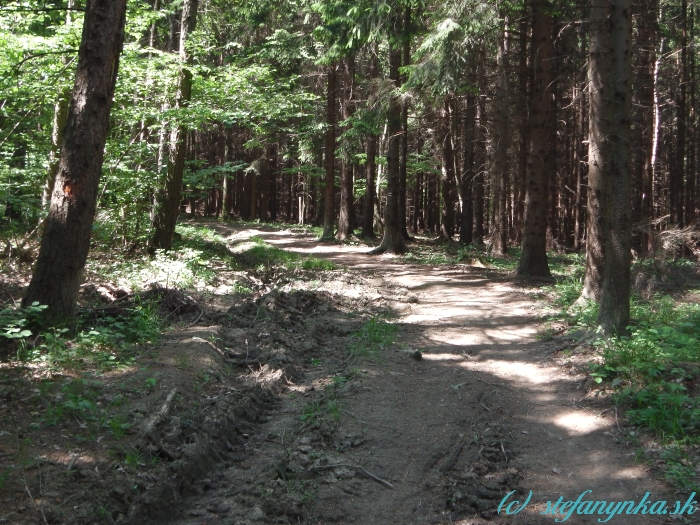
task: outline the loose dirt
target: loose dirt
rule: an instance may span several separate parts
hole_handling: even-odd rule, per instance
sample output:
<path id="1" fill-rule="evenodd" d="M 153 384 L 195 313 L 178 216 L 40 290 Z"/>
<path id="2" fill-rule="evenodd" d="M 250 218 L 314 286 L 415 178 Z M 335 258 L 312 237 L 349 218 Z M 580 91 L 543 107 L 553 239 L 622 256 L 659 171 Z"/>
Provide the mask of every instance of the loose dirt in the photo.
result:
<path id="1" fill-rule="evenodd" d="M 0 511 L 0 523 L 145 523 L 157 521 L 179 525 L 306 523 L 408 524 L 553 523 L 556 516 L 542 515 L 548 501 L 576 499 L 583 491 L 592 490 L 586 499 L 639 501 L 648 491 L 651 499 L 685 500 L 687 495 L 672 495 L 636 457 L 621 414 L 599 396 L 581 366 L 587 350 L 562 356 L 562 340 L 545 342 L 536 337 L 543 324 L 542 303 L 532 299 L 528 286 L 498 272 L 466 265 L 437 267 L 404 264 L 399 257 L 366 255 L 367 248 L 320 244 L 301 232 L 230 227 L 218 222 L 210 226 L 228 238 L 231 248 L 254 235 L 282 249 L 334 261 L 337 270 L 286 275 L 262 269 L 250 278 L 255 294 L 214 296 L 194 324 L 174 331 L 165 338 L 147 368 L 134 369 L 132 382 L 142 386 L 138 392 L 105 379 L 100 387 L 104 403 L 118 395 L 135 396 L 129 410 L 142 415 L 121 443 L 108 436 L 81 449 L 61 450 L 15 480 L 15 495 L 4 498 L 7 512 Z M 370 356 L 355 356 L 349 351 L 359 333 L 373 318 L 397 325 L 396 341 Z M 532 491 L 531 503 L 518 515 L 497 514 L 499 503 L 511 490 L 520 502 Z M 153 468 L 126 467 L 117 455 L 130 448 L 157 460 Z M 618 524 L 647 523 L 646 517 L 621 515 L 609 521 Z M 569 523 L 596 523 L 598 516 L 573 516 Z M 12 452 L 17 436 L 5 431 L 6 449 Z M 142 387 L 155 374 L 158 388 Z M 165 398 L 176 389 L 169 406 Z M 0 462 L 4 459 L 0 431 Z"/>

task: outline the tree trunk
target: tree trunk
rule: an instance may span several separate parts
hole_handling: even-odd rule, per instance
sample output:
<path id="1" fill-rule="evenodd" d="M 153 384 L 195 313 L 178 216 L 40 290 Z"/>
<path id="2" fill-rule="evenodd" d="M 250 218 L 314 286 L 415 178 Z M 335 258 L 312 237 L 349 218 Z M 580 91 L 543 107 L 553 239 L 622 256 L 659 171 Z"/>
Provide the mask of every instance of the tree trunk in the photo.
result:
<path id="1" fill-rule="evenodd" d="M 690 91 L 689 134 L 688 169 L 687 168 L 686 186 L 685 216 L 687 225 L 693 225 L 697 216 L 695 208 L 696 196 L 696 186 L 697 146 L 696 142 L 697 136 L 696 107 L 696 55 L 693 51 L 690 55 L 689 73 Z M 691 41 L 694 37 L 695 13 L 695 8 L 693 5 L 689 22 L 690 28 L 689 34 Z"/>
<path id="2" fill-rule="evenodd" d="M 529 139 L 528 140 L 529 122 L 529 84 L 532 76 L 528 64 L 527 48 L 529 32 L 528 18 L 524 11 L 519 23 L 520 39 L 520 56 L 518 76 L 520 114 L 518 118 L 519 122 L 519 147 L 517 184 L 515 184 L 516 202 L 516 208 L 514 213 L 515 241 L 522 244 L 525 193 L 527 172 L 527 166 Z"/>
<path id="3" fill-rule="evenodd" d="M 71 92 L 69 88 L 65 88 L 60 94 L 54 108 L 54 113 L 51 140 L 51 147 L 49 155 L 46 186 L 42 195 L 42 208 L 46 209 L 49 206 L 59 166 L 60 156 L 60 152 L 63 140 L 64 130 L 68 115 L 69 104 L 71 97 Z M 68 0 L 67 4 L 66 23 L 66 27 L 73 23 L 73 12 L 72 10 L 75 6 L 75 0 Z M 61 60 L 65 67 L 69 62 L 69 56 L 63 56 Z"/>
<path id="4" fill-rule="evenodd" d="M 484 77 L 485 73 L 485 52 L 483 47 L 479 54 L 479 63 L 477 67 L 477 75 L 479 87 L 479 95 L 477 95 L 476 112 L 475 137 L 474 141 L 475 145 L 474 164 L 473 193 L 473 214 L 474 218 L 473 229 L 473 242 L 479 244 L 483 244 L 484 232 L 484 173 L 486 161 L 486 145 L 485 140 L 486 118 L 486 109 L 485 96 L 486 90 Z"/>
<path id="5" fill-rule="evenodd" d="M 638 145 L 641 153 L 637 168 L 639 172 L 635 177 L 639 182 L 639 193 L 634 196 L 639 211 L 638 216 L 638 222 L 642 228 L 638 241 L 637 249 L 644 254 L 652 248 L 651 244 L 652 240 L 646 229 L 651 228 L 652 212 L 653 173 L 654 125 L 654 73 L 656 61 L 656 20 L 658 9 L 658 0 L 649 0 L 639 3 L 640 9 L 638 29 L 639 41 L 640 67 L 638 75 L 639 81 L 637 90 L 639 99 L 640 114 L 640 140 Z"/>
<path id="6" fill-rule="evenodd" d="M 25 308 L 35 302 L 49 306 L 46 317 L 52 322 L 59 322 L 74 315 L 78 292 L 89 249 L 104 151 L 124 34 L 126 10 L 126 0 L 115 0 L 108 2 L 97 0 L 88 0 L 87 4 L 73 92 L 68 112 L 59 165 L 46 224 L 37 261 L 31 282 L 22 303 Z"/>
<path id="7" fill-rule="evenodd" d="M 498 67 L 494 105 L 494 164 L 491 174 L 494 187 L 494 220 L 491 232 L 491 244 L 492 255 L 503 256 L 507 254 L 507 210 L 506 206 L 508 170 L 508 154 L 510 143 L 510 136 L 508 106 L 509 91 L 508 38 L 507 18 L 504 29 L 498 41 L 497 67 Z"/>
<path id="8" fill-rule="evenodd" d="M 630 160 L 631 120 L 631 82 L 632 0 L 610 0 L 610 23 L 611 72 L 610 81 L 610 132 L 608 136 L 610 161 L 605 183 L 606 196 L 605 251 L 604 276 L 599 310 L 598 321 L 606 334 L 626 334 L 630 318 L 631 222 L 631 164 Z"/>
<path id="9" fill-rule="evenodd" d="M 550 178 L 548 173 L 551 135 L 550 126 L 552 120 L 550 115 L 553 110 L 551 88 L 552 83 L 551 64 L 553 55 L 551 6 L 549 0 L 533 0 L 532 57 L 533 75 L 531 89 L 528 161 L 525 195 L 524 226 L 521 258 L 519 262 L 518 275 L 546 277 L 550 276 L 546 251 L 547 211 L 548 193 L 547 188 Z"/>
<path id="10" fill-rule="evenodd" d="M 150 250 L 153 254 L 157 249 L 171 250 L 177 220 L 179 213 L 185 157 L 187 148 L 186 140 L 188 129 L 183 123 L 175 123 L 172 129 L 170 139 L 170 150 L 166 175 L 158 194 L 154 222 L 154 230 Z M 192 58 L 187 54 L 186 42 L 189 35 L 195 29 L 198 5 L 198 0 L 184 0 L 182 6 L 182 14 L 180 28 L 179 57 L 182 65 L 179 73 L 175 104 L 175 108 L 179 109 L 187 106 L 191 98 L 192 82 L 192 75 L 188 67 Z"/>
<path id="11" fill-rule="evenodd" d="M 353 210 L 354 200 L 353 167 L 352 153 L 349 151 L 350 145 L 347 140 L 345 146 L 345 157 L 342 161 L 341 174 L 341 199 L 340 203 L 338 231 L 336 237 L 338 240 L 343 241 L 352 235 L 354 230 Z M 342 104 L 343 119 L 347 121 L 354 113 L 353 103 L 354 73 L 354 57 L 347 57 L 344 62 L 345 68 Z"/>
<path id="12" fill-rule="evenodd" d="M 386 202 L 384 217 L 384 232 L 381 244 L 369 253 L 378 254 L 386 252 L 400 254 L 405 251 L 404 240 L 400 230 L 399 207 L 399 162 L 401 127 L 401 103 L 397 93 L 392 93 L 390 105 L 387 117 L 387 173 Z M 401 50 L 390 48 L 389 53 L 389 77 L 397 91 L 400 86 L 400 78 L 399 71 L 401 63 Z"/>
<path id="13" fill-rule="evenodd" d="M 399 191 L 400 195 L 399 206 L 399 212 L 400 228 L 401 234 L 406 241 L 410 239 L 407 230 L 407 212 L 406 208 L 407 188 L 407 169 L 408 147 L 408 101 L 403 101 L 401 114 L 402 130 L 400 148 L 399 177 L 400 184 Z M 411 38 L 410 34 L 411 18 L 411 7 L 407 6 L 405 10 L 403 45 L 403 67 L 410 66 L 410 54 Z M 405 77 L 400 80 L 405 83 Z"/>
<path id="14" fill-rule="evenodd" d="M 335 212 L 334 208 L 335 196 L 335 153 L 336 131 L 336 66 L 333 64 L 329 66 L 327 74 L 327 108 L 326 112 L 327 118 L 326 123 L 328 127 L 325 139 L 325 191 L 323 225 L 322 239 L 333 239 Z"/>
<path id="15" fill-rule="evenodd" d="M 671 206 L 671 224 L 683 227 L 685 224 L 683 211 L 685 184 L 684 184 L 686 152 L 687 126 L 686 124 L 687 114 L 687 46 L 687 0 L 681 0 L 681 42 L 680 79 L 678 92 L 676 120 L 677 126 L 677 131 L 675 167 L 670 174 L 669 194 Z"/>
<path id="16" fill-rule="evenodd" d="M 462 194 L 462 210 L 460 220 L 460 243 L 466 246 L 471 244 L 473 240 L 473 205 L 472 186 L 474 175 L 474 157 L 475 147 L 474 143 L 475 137 L 476 97 L 472 94 L 467 94 L 466 100 L 463 147 L 461 188 Z"/>
<path id="17" fill-rule="evenodd" d="M 361 236 L 366 239 L 374 239 L 376 236 L 374 230 L 374 204 L 376 193 L 376 187 L 375 183 L 376 175 L 376 161 L 378 137 L 374 134 L 367 136 L 367 147 L 366 151 L 367 155 L 366 168 L 366 186 L 364 202 L 363 219 L 363 223 Z M 378 68 L 378 59 L 376 47 L 372 51 L 370 62 L 370 78 L 373 80 L 377 78 L 379 73 Z"/>
<path id="18" fill-rule="evenodd" d="M 454 161 L 454 156 L 450 122 L 451 122 L 451 111 L 449 98 L 445 98 L 441 125 L 443 128 L 441 147 L 442 154 L 441 183 L 441 237 L 445 240 L 451 240 L 454 233 L 455 220 L 454 219 L 454 192 L 455 184 Z"/>
<path id="19" fill-rule="evenodd" d="M 484 175 L 486 151 L 485 142 L 485 101 L 484 96 L 478 95 L 476 106 L 477 113 L 475 131 L 475 141 L 473 189 L 473 242 L 479 244 L 483 244 L 484 230 Z"/>
<path id="20" fill-rule="evenodd" d="M 604 224 L 606 204 L 604 182 L 609 160 L 608 123 L 609 119 L 610 79 L 609 10 L 609 0 L 593 0 L 590 19 L 591 29 L 589 64 L 590 87 L 589 92 L 589 161 L 587 203 L 587 221 L 586 268 L 581 298 L 599 301 L 603 282 L 605 251 Z"/>
<path id="21" fill-rule="evenodd" d="M 575 157 L 576 186 L 575 195 L 574 219 L 573 246 L 576 251 L 580 250 L 582 239 L 583 209 L 583 194 L 584 180 L 586 173 L 586 158 L 584 141 L 587 136 L 585 127 L 586 123 L 585 115 L 586 109 L 586 105 L 585 90 L 581 90 L 578 94 L 579 98 L 579 105 L 577 111 L 579 116 L 577 124 L 579 128 L 575 145 L 576 156 Z"/>

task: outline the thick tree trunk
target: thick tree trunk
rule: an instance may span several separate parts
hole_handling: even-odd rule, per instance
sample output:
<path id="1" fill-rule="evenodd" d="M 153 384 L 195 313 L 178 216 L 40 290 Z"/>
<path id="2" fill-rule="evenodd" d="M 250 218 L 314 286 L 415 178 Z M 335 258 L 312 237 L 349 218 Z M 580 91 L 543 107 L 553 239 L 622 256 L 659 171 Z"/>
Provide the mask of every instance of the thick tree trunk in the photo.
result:
<path id="1" fill-rule="evenodd" d="M 327 94 L 326 123 L 328 127 L 325 139 L 325 191 L 322 239 L 331 239 L 334 235 L 334 226 L 335 212 L 334 208 L 335 198 L 335 159 L 336 125 L 336 66 L 333 64 L 329 66 L 327 74 Z"/>
<path id="2" fill-rule="evenodd" d="M 384 215 L 384 232 L 381 244 L 369 253 L 378 254 L 386 252 L 400 254 L 405 251 L 404 240 L 400 230 L 399 207 L 399 162 L 401 127 L 401 103 L 397 93 L 393 93 L 391 99 L 387 119 L 387 176 L 386 203 Z M 399 71 L 401 63 L 401 49 L 389 49 L 389 77 L 397 90 L 400 86 L 400 78 Z"/>
<path id="3" fill-rule="evenodd" d="M 37 302 L 48 306 L 47 317 L 53 322 L 59 322 L 75 314 L 75 306 L 89 249 L 104 151 L 124 34 L 126 10 L 126 0 L 87 0 L 86 10 L 74 87 L 68 112 L 58 170 L 37 262 L 30 285 L 22 302 L 25 307 Z"/>
<path id="4" fill-rule="evenodd" d="M 550 127 L 553 108 L 551 95 L 552 75 L 551 71 L 553 54 L 551 6 L 549 0 L 534 0 L 532 4 L 533 12 L 532 45 L 532 57 L 533 75 L 531 87 L 529 145 L 525 197 L 524 226 L 521 258 L 519 262 L 518 275 L 525 276 L 550 276 L 547 259 L 546 248 L 548 185 L 550 177 L 548 172 L 551 134 Z"/>
<path id="5" fill-rule="evenodd" d="M 610 81 L 610 132 L 608 136 L 610 161 L 605 183 L 606 196 L 605 251 L 604 277 L 600 302 L 598 321 L 606 334 L 626 334 L 630 318 L 631 220 L 631 156 L 630 151 L 631 129 L 631 82 L 632 0 L 610 0 L 610 21 L 611 74 Z"/>
<path id="6" fill-rule="evenodd" d="M 493 227 L 491 231 L 491 246 L 492 254 L 498 256 L 506 256 L 508 235 L 507 222 L 507 208 L 506 204 L 508 181 L 508 153 L 510 145 L 510 133 L 508 107 L 509 89 L 508 71 L 509 67 L 508 31 L 507 20 L 502 36 L 498 40 L 498 50 L 497 61 L 498 67 L 494 105 L 494 163 L 491 175 L 494 188 L 494 216 Z"/>
<path id="7" fill-rule="evenodd" d="M 609 170 L 609 101 L 612 96 L 610 86 L 609 0 L 593 0 L 590 19 L 591 29 L 589 64 L 589 161 L 587 203 L 587 221 L 586 268 L 581 299 L 599 300 L 603 281 L 605 252 L 604 223 L 606 205 L 604 183 L 606 170 Z"/>
<path id="8" fill-rule="evenodd" d="M 151 253 L 158 249 L 171 250 L 176 224 L 179 213 L 185 157 L 187 149 L 186 139 L 188 130 L 184 124 L 176 123 L 173 127 L 170 138 L 170 150 L 166 175 L 158 194 L 154 222 L 154 232 L 150 248 Z M 187 52 L 186 43 L 189 34 L 194 31 L 196 23 L 198 4 L 198 0 L 184 0 L 182 7 L 182 15 L 180 27 L 180 33 L 179 54 L 182 66 L 179 73 L 177 90 L 175 102 L 175 108 L 179 109 L 187 106 L 191 98 L 192 82 L 192 74 L 186 66 L 192 61 Z"/>

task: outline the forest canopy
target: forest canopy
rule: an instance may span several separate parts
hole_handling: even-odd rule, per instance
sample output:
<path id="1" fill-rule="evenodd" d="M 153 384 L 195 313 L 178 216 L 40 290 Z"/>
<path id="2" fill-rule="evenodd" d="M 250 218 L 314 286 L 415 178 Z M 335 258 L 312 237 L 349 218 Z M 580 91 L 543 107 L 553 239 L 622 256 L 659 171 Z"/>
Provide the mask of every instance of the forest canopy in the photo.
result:
<path id="1" fill-rule="evenodd" d="M 626 1 L 457 1 L 394 0 L 349 2 L 345 0 L 275 0 L 255 2 L 228 0 L 127 1 L 125 26 L 104 148 L 99 167 L 92 240 L 124 254 L 170 250 L 179 213 L 268 222 L 283 221 L 323 226 L 322 239 L 382 236 L 375 252 L 403 252 L 412 234 L 431 232 L 466 245 L 485 245 L 498 256 L 520 245 L 519 276 L 548 276 L 547 250 L 586 250 L 588 260 L 582 297 L 613 305 L 626 304 L 629 290 L 616 290 L 611 303 L 604 300 L 605 274 L 618 276 L 609 283 L 629 282 L 630 250 L 640 256 L 660 250 L 660 232 L 675 231 L 677 253 L 690 255 L 696 252 L 697 185 L 695 5 L 684 0 Z M 27 0 L 6 3 L 0 10 L 0 211 L 10 226 L 30 233 L 48 215 L 64 142 L 80 47 L 89 45 L 82 18 L 93 8 L 91 2 Z M 610 306 L 611 329 L 625 331 L 630 313 Z"/>

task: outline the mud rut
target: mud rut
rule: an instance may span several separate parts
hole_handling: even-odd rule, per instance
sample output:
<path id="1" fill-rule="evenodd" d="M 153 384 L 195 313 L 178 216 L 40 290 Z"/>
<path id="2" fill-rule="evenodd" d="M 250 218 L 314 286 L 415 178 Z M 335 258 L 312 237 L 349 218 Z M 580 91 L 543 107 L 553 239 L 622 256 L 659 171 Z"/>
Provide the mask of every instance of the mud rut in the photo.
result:
<path id="1" fill-rule="evenodd" d="M 332 523 L 389 524 L 506 522 L 511 523 L 554 523 L 554 517 L 538 515 L 547 500 L 574 499 L 585 490 L 593 490 L 591 498 L 609 500 L 639 499 L 648 491 L 661 500 L 665 489 L 642 464 L 634 462 L 634 448 L 621 445 L 616 414 L 587 391 L 586 378 L 571 362 L 555 353 L 557 345 L 540 342 L 534 337 L 542 319 L 538 304 L 526 296 L 516 283 L 469 267 L 450 268 L 403 265 L 390 257 L 372 257 L 362 254 L 367 249 L 319 245 L 311 238 L 280 231 L 234 230 L 216 224 L 221 233 L 238 240 L 255 235 L 280 248 L 330 259 L 349 270 L 361 287 L 343 286 L 322 305 L 316 299 L 294 306 L 308 320 L 318 316 L 318 330 L 333 334 L 333 338 L 307 343 L 333 346 L 337 356 L 295 374 L 260 420 L 242 435 L 244 446 L 196 484 L 179 507 L 177 524 Z M 342 326 L 348 314 L 335 308 L 332 297 L 345 293 L 361 298 L 369 309 L 381 303 L 397 315 L 398 341 L 381 362 L 340 360 L 347 352 L 349 328 Z M 495 513 L 499 501 L 512 489 L 521 494 L 533 490 L 533 500 L 525 511 L 508 519 Z M 340 418 L 300 418 L 310 407 L 325 407 L 332 392 Z M 619 524 L 647 522 L 643 516 L 617 516 L 610 521 Z M 568 523 L 596 523 L 597 517 L 573 516 Z M 350 379 L 335 387 L 326 379 L 336 373 Z M 285 328 L 290 335 L 301 317 Z M 422 351 L 422 361 L 413 359 L 414 350 Z"/>

